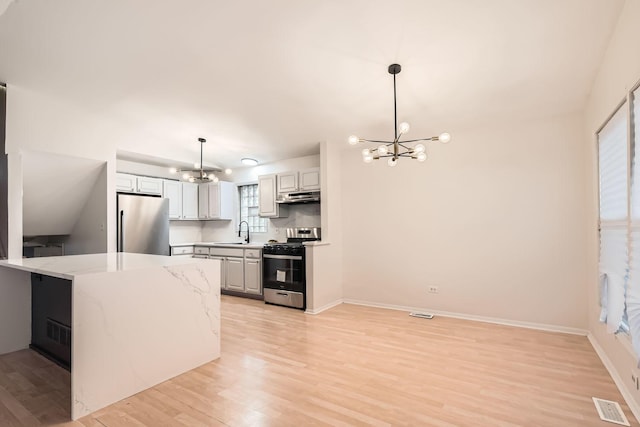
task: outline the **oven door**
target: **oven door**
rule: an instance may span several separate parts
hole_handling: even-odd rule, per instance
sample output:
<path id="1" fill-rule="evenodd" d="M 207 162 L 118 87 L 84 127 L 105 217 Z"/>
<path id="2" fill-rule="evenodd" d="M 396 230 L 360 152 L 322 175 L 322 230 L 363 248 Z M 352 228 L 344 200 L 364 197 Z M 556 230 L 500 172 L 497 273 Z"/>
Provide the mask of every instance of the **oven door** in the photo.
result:
<path id="1" fill-rule="evenodd" d="M 265 288 L 299 292 L 305 293 L 305 269 L 303 256 L 281 255 L 263 254 L 263 287 Z"/>

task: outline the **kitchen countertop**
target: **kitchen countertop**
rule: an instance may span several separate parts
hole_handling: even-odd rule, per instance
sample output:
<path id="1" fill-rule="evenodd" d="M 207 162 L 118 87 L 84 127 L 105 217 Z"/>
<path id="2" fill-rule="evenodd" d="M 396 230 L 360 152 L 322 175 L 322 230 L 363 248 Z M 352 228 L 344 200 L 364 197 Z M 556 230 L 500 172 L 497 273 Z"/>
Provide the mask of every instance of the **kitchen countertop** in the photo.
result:
<path id="1" fill-rule="evenodd" d="M 96 254 L 75 255 L 1 260 L 0 267 L 3 266 L 25 271 L 47 275 L 64 279 L 71 280 L 75 277 L 82 275 L 122 271 L 129 271 L 154 267 L 165 267 L 186 264 L 185 258 L 156 255 L 152 255 L 132 253 L 102 253 Z"/>
<path id="2" fill-rule="evenodd" d="M 194 246 L 222 247 L 229 248 L 237 248 L 258 249 L 262 249 L 265 243 L 244 243 L 218 242 L 189 242 L 187 243 L 173 243 L 169 246 L 175 247 Z"/>

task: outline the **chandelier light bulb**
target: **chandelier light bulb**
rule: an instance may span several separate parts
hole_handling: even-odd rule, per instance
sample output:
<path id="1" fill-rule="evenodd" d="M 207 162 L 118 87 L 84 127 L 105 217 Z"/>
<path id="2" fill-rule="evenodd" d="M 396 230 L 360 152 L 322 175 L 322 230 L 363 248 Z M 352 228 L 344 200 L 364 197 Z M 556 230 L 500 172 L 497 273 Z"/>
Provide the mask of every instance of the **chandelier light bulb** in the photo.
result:
<path id="1" fill-rule="evenodd" d="M 424 162 L 427 158 L 427 156 L 425 152 L 421 152 L 417 154 L 416 159 L 420 162 Z"/>
<path id="2" fill-rule="evenodd" d="M 203 172 L 202 174 L 202 178 L 207 178 L 207 176 L 208 176 L 206 172 Z"/>
<path id="3" fill-rule="evenodd" d="M 355 135 L 351 135 L 350 137 L 349 135 L 348 141 L 350 145 L 355 145 L 359 143 L 359 138 Z"/>
<path id="4" fill-rule="evenodd" d="M 362 154 L 363 156 L 367 156 L 371 154 L 370 149 L 366 148 L 362 150 Z"/>
<path id="5" fill-rule="evenodd" d="M 191 178 L 189 174 L 188 173 L 184 173 L 182 176 L 183 179 L 188 180 Z"/>
<path id="6" fill-rule="evenodd" d="M 363 157 L 363 161 L 366 163 L 371 163 L 373 160 L 373 156 L 369 154 L 370 155 L 367 155 Z"/>
<path id="7" fill-rule="evenodd" d="M 213 182 L 215 183 L 219 182 L 219 180 L 215 175 L 213 178 Z"/>
<path id="8" fill-rule="evenodd" d="M 188 180 L 189 182 L 193 183 L 195 182 L 195 178 L 193 177 L 189 177 Z"/>
<path id="9" fill-rule="evenodd" d="M 388 166 L 393 167 L 395 167 L 397 164 L 397 160 L 392 157 L 388 159 Z"/>
<path id="10" fill-rule="evenodd" d="M 424 153 L 426 149 L 427 148 L 423 145 L 425 144 L 417 144 L 416 146 L 415 144 L 414 151 L 416 153 Z"/>
<path id="11" fill-rule="evenodd" d="M 403 134 L 408 133 L 410 129 L 410 127 L 409 123 L 405 122 L 401 122 L 403 123 L 400 123 L 399 128 L 400 133 Z"/>
<path id="12" fill-rule="evenodd" d="M 228 168 L 226 169 L 224 170 L 226 171 L 224 171 L 226 175 L 228 175 L 232 174 L 232 169 Z"/>
<path id="13" fill-rule="evenodd" d="M 380 155 L 386 155 L 388 153 L 388 149 L 386 145 L 380 145 L 377 150 Z"/>
<path id="14" fill-rule="evenodd" d="M 447 143 L 451 140 L 451 136 L 450 134 L 445 132 L 446 133 L 442 133 L 439 137 L 439 141 L 443 143 Z"/>
<path id="15" fill-rule="evenodd" d="M 177 172 L 177 168 L 173 167 L 172 166 L 169 170 L 170 173 L 172 174 L 176 174 Z"/>
<path id="16" fill-rule="evenodd" d="M 200 165 L 201 167 L 200 163 L 194 163 L 194 168 L 196 169 L 200 169 Z"/>

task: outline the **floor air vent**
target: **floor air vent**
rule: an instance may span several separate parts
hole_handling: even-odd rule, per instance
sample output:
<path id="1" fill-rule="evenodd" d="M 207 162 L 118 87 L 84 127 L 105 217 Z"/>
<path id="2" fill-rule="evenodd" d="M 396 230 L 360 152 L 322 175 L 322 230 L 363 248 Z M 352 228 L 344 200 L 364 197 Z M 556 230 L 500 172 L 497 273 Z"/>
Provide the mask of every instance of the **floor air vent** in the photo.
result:
<path id="1" fill-rule="evenodd" d="M 415 317 L 426 319 L 431 319 L 435 316 L 433 314 L 416 312 L 412 312 L 411 311 L 410 316 Z"/>
<path id="2" fill-rule="evenodd" d="M 630 425 L 620 406 L 617 402 L 605 400 L 593 397 L 592 398 L 595 405 L 599 415 L 602 420 L 620 425 L 629 426 Z"/>
<path id="3" fill-rule="evenodd" d="M 46 333 L 46 337 L 66 347 L 70 347 L 71 343 L 71 328 L 65 325 L 50 318 L 47 318 L 46 325 L 47 330 Z"/>

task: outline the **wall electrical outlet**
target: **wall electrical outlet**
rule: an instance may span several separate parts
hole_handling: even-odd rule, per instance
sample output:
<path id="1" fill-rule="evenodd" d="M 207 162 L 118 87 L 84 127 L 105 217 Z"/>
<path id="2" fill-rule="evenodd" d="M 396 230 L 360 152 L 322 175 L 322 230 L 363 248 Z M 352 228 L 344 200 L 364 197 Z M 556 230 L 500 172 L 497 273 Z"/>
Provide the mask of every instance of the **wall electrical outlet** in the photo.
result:
<path id="1" fill-rule="evenodd" d="M 428 291 L 430 293 L 435 293 L 435 294 L 439 293 L 439 287 L 435 286 L 429 286 Z"/>

